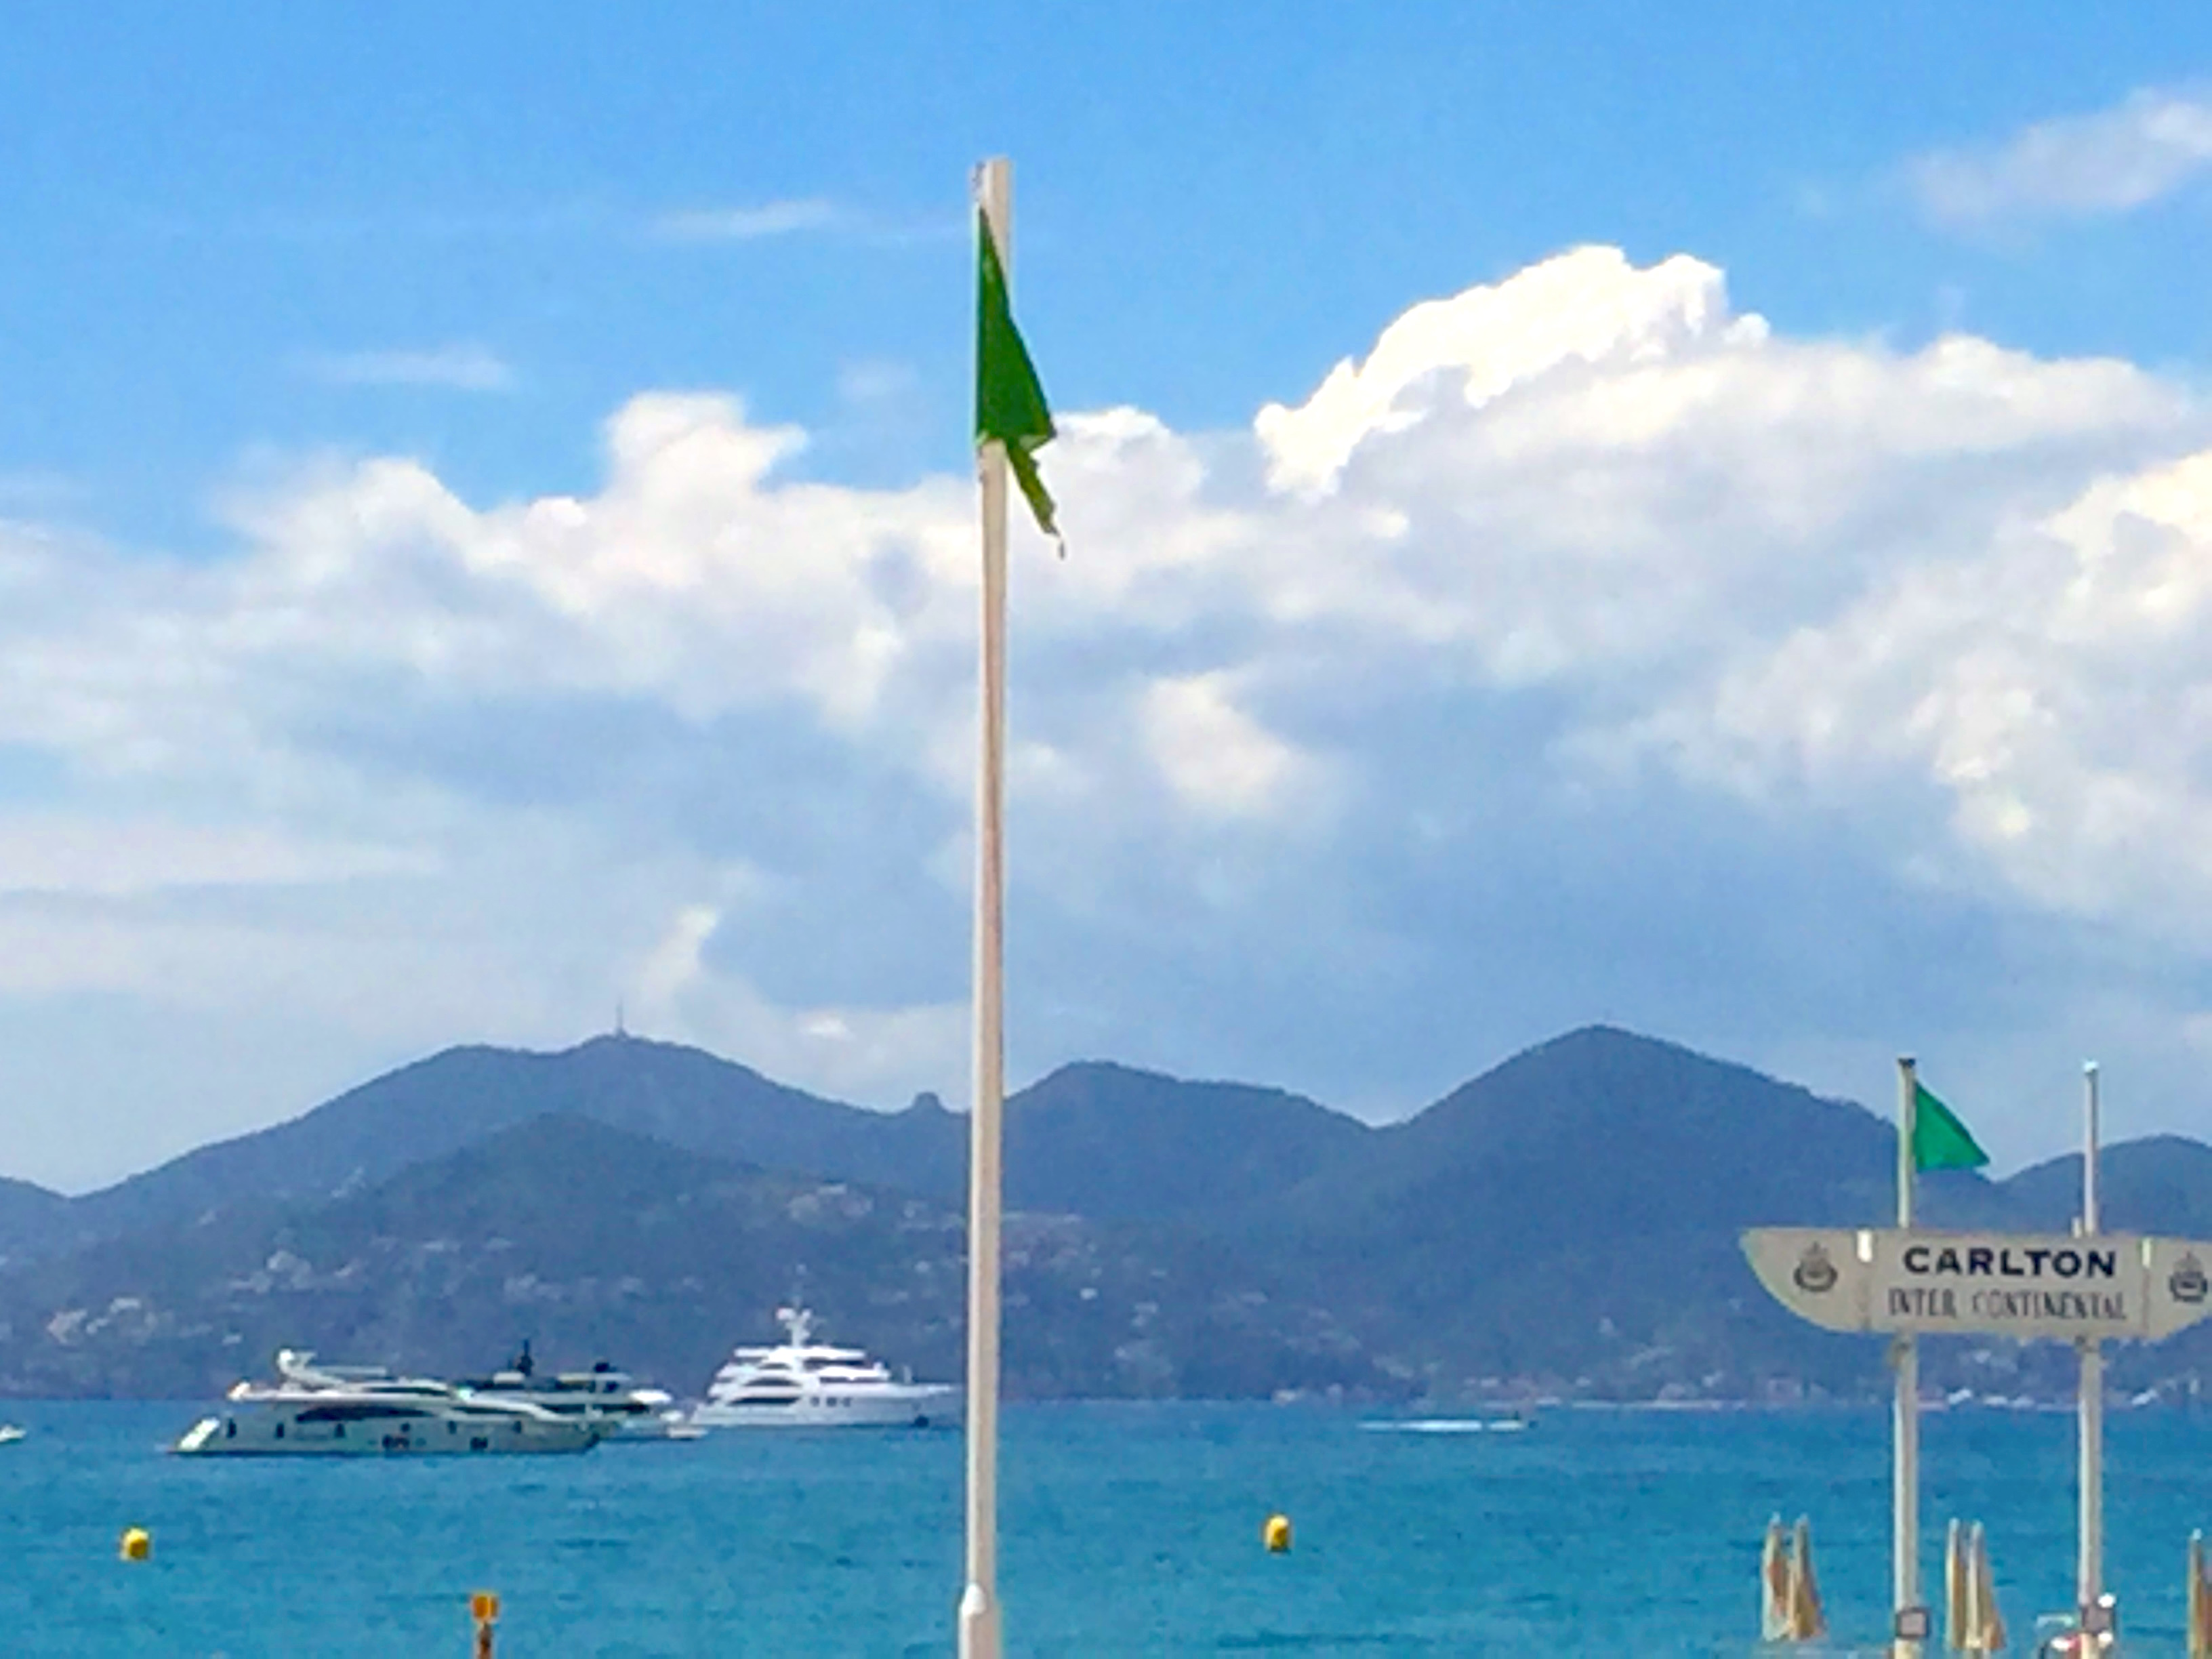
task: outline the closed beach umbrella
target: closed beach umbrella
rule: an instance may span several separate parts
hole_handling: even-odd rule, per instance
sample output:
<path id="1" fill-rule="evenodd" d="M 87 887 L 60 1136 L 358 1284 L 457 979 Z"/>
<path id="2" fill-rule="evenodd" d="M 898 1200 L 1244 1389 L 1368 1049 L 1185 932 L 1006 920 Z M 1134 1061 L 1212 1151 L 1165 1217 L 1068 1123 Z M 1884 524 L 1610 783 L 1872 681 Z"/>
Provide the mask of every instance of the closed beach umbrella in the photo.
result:
<path id="1" fill-rule="evenodd" d="M 1976 1522 L 1972 1528 L 1971 1543 L 1973 1621 L 1970 1649 L 1982 1654 L 1998 1652 L 2007 1645 L 2008 1635 L 1996 1597 L 1993 1573 L 1982 1523 Z"/>
<path id="2" fill-rule="evenodd" d="M 1966 1537 L 1962 1523 L 1954 1518 L 1948 1524 L 1945 1558 L 1945 1646 L 1954 1651 L 1963 1651 L 1968 1644 L 1971 1626 L 1968 1607 L 1970 1572 L 1965 1553 Z"/>
<path id="3" fill-rule="evenodd" d="M 1791 1570 L 1789 1613 L 1789 1635 L 1793 1640 L 1809 1641 L 1825 1635 L 1826 1629 L 1813 1566 L 1808 1520 L 1802 1516 L 1796 1524 Z"/>
<path id="4" fill-rule="evenodd" d="M 2191 1659 L 2212 1659 L 2212 1583 L 2208 1583 L 2206 1559 L 2202 1532 L 2191 1534 L 2188 1551 L 2187 1652 Z"/>
<path id="5" fill-rule="evenodd" d="M 1768 1643 L 1787 1639 L 1790 1575 L 1784 1523 L 1778 1514 L 1770 1519 L 1763 1545 L 1760 1571 L 1761 1591 L 1761 1638 Z"/>

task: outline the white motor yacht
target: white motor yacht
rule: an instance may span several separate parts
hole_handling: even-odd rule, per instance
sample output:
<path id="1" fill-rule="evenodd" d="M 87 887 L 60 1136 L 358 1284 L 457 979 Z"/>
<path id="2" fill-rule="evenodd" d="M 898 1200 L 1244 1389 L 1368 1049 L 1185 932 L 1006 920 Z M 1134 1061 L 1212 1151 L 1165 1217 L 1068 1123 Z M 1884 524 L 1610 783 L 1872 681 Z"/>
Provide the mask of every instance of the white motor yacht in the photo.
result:
<path id="1" fill-rule="evenodd" d="M 590 1422 L 604 1439 L 673 1440 L 696 1438 L 704 1431 L 689 1423 L 665 1391 L 636 1386 L 634 1377 L 601 1361 L 587 1370 L 557 1373 L 550 1378 L 539 1376 L 527 1340 L 512 1363 L 489 1377 L 460 1382 L 455 1385 L 469 1399 L 527 1403 L 563 1417 Z"/>
<path id="2" fill-rule="evenodd" d="M 230 1389 L 223 1412 L 196 1422 L 173 1449 L 186 1455 L 333 1455 L 536 1454 L 581 1452 L 602 1437 L 592 1422 L 559 1415 L 526 1402 L 472 1398 L 439 1381 L 395 1377 L 371 1368 L 314 1366 L 312 1355 L 286 1349 L 276 1357 L 280 1381 L 272 1386 L 242 1382 Z"/>
<path id="3" fill-rule="evenodd" d="M 26 1438 L 27 1431 L 19 1425 L 0 1425 L 0 1445 L 13 1444 Z"/>
<path id="4" fill-rule="evenodd" d="M 961 1422 L 965 1396 L 958 1386 L 895 1379 L 885 1367 L 860 1350 L 819 1345 L 811 1340 L 811 1314 L 801 1308 L 783 1308 L 776 1315 L 787 1331 L 787 1341 L 773 1346 L 739 1347 L 713 1378 L 706 1399 L 693 1411 L 691 1421 L 706 1427 L 951 1426 Z"/>

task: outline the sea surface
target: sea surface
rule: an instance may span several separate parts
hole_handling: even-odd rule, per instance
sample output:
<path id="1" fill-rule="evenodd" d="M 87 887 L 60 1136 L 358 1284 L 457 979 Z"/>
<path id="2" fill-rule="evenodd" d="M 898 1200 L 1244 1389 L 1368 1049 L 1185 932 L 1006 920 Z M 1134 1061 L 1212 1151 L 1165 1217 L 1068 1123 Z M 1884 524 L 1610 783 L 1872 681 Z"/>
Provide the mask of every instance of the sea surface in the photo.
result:
<path id="1" fill-rule="evenodd" d="M 1261 1406 L 1032 1406 L 1005 1413 L 1001 1586 L 1010 1656 L 1747 1655 L 1756 1645 L 1758 1547 L 1769 1515 L 1807 1513 L 1838 1650 L 1875 1644 L 1887 1622 L 1889 1496 L 1887 1418 L 1880 1412 L 1547 1412 L 1524 1433 L 1435 1432 L 1352 1410 Z M 0 1654 L 465 1658 L 471 1590 L 500 1594 L 501 1659 L 581 1656 L 949 1656 L 960 1583 L 962 1441 L 946 1432 L 720 1433 L 699 1443 L 608 1444 L 579 1458 L 189 1461 L 160 1452 L 199 1412 L 194 1406 L 15 1403 L 4 1412 L 33 1433 L 0 1453 Z M 2072 1598 L 2075 1428 L 2068 1414 L 1976 1410 L 1924 1420 L 1926 1574 L 1939 1587 L 1942 1522 L 1952 1515 L 1984 1520 L 2014 1642 Z M 2185 1547 L 2192 1528 L 2212 1527 L 2212 1419 L 2146 1410 L 2114 1415 L 2108 1426 L 2108 1574 L 2134 1653 L 2179 1653 Z M 1295 1527 L 1289 1554 L 1263 1551 L 1261 1524 L 1279 1510 Z M 152 1533 L 150 1561 L 118 1561 L 119 1533 L 135 1524 Z"/>

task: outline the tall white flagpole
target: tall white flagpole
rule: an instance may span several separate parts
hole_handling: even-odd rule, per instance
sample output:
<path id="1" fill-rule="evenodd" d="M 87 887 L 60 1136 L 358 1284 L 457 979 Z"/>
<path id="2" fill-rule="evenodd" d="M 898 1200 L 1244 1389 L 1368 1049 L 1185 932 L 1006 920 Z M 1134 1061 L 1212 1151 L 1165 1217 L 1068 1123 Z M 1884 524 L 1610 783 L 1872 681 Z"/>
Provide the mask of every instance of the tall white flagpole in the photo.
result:
<path id="1" fill-rule="evenodd" d="M 959 1659 L 1000 1659 L 1001 1620 L 995 1584 L 998 1408 L 1000 1373 L 1001 1170 L 1003 1079 L 1003 795 L 1005 732 L 1008 462 L 1002 441 L 982 443 L 978 454 L 982 548 L 974 952 L 974 1035 L 971 1121 L 967 1372 L 965 1583 L 958 1613 Z M 1006 158 L 993 158 L 979 169 L 977 188 L 986 228 L 1011 285 L 1011 166 Z"/>
<path id="2" fill-rule="evenodd" d="M 1906 1636 L 1906 1618 L 1925 1619 L 1920 1591 L 1918 1548 L 1918 1385 L 1916 1338 L 1909 1333 L 1899 1335 L 1894 1343 L 1895 1394 L 1893 1413 L 1893 1546 L 1894 1650 L 1898 1659 L 1917 1659 L 1923 1650 L 1922 1639 Z M 1907 1231 L 1913 1226 L 1914 1143 L 1917 1091 L 1915 1060 L 1900 1056 L 1897 1184 L 1898 1225 Z"/>
<path id="3" fill-rule="evenodd" d="M 2079 1342 L 2080 1373 L 2077 1398 L 2079 1425 L 2079 1610 L 2085 1631 L 2101 1618 L 2102 1577 L 2102 1423 L 2103 1368 L 2100 1346 L 2093 1339 Z M 2099 1067 L 2090 1062 L 2085 1066 L 2083 1183 L 2081 1227 L 2085 1238 L 2100 1231 L 2098 1167 L 2100 1146 Z"/>

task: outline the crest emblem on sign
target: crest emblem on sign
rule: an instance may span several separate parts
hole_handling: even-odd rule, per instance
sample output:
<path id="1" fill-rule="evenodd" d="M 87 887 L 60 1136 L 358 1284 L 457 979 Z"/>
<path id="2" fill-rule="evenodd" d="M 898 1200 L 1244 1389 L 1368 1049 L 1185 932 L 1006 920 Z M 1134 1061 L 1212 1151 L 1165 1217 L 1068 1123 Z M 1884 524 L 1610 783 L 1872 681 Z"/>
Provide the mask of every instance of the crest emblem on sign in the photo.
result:
<path id="1" fill-rule="evenodd" d="M 2212 1279 L 2209 1279 L 2202 1264 L 2193 1251 L 2184 1255 L 2169 1276 L 2168 1291 L 2176 1301 L 2192 1305 L 2203 1303 L 2212 1290 Z"/>
<path id="2" fill-rule="evenodd" d="M 1802 1290 L 1812 1294 L 1822 1294 L 1834 1288 L 1839 1274 L 1824 1246 L 1817 1241 L 1808 1246 L 1793 1272 L 1792 1280 Z"/>

